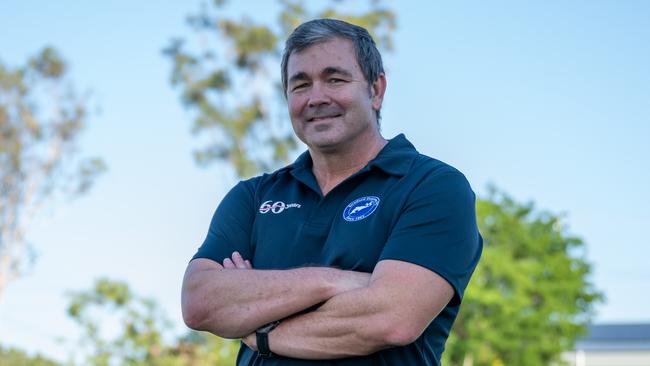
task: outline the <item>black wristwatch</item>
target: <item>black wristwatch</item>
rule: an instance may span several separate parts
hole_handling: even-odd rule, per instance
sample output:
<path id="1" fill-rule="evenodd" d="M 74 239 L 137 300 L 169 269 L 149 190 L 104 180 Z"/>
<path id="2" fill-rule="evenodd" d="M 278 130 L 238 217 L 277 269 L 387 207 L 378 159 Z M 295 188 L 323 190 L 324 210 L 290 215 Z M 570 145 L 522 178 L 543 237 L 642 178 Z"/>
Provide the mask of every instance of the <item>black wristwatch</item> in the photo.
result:
<path id="1" fill-rule="evenodd" d="M 268 341 L 268 334 L 280 324 L 280 321 L 275 321 L 263 326 L 256 330 L 256 334 L 257 346 L 259 354 L 264 358 L 268 358 L 274 356 L 270 349 Z"/>

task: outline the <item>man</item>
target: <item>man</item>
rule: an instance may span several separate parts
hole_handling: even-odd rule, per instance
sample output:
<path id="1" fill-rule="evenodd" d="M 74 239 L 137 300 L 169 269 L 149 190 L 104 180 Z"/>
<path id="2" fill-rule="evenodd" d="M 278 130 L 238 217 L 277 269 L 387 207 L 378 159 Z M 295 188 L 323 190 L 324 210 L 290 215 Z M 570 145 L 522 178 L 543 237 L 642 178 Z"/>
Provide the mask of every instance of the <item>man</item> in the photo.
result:
<path id="1" fill-rule="evenodd" d="M 216 210 L 205 242 L 189 264 L 183 281 L 182 300 L 183 315 L 187 326 L 228 338 L 243 338 L 237 365 L 439 365 L 445 342 L 458 311 L 465 288 L 482 252 L 482 240 L 476 227 L 475 197 L 462 173 L 437 160 L 419 154 L 402 134 L 387 142 L 379 132 L 379 119 L 386 83 L 380 54 L 366 29 L 337 20 L 321 19 L 301 24 L 287 40 L 282 63 L 282 79 L 294 132 L 310 148 L 292 164 L 275 172 L 241 182 L 228 193 Z"/>

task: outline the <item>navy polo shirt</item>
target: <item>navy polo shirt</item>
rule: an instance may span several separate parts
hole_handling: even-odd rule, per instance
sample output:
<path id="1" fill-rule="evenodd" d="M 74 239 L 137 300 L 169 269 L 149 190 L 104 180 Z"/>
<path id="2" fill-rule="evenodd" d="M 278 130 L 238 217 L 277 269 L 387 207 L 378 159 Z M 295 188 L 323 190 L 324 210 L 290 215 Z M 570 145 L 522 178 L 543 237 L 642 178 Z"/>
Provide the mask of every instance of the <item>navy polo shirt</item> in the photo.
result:
<path id="1" fill-rule="evenodd" d="M 303 153 L 293 164 L 274 172 L 240 182 L 226 195 L 214 214 L 207 237 L 194 258 L 208 258 L 220 263 L 237 250 L 257 269 L 285 269 L 306 266 L 327 266 L 371 273 L 378 261 L 386 259 L 401 260 L 425 267 L 445 278 L 455 290 L 453 298 L 416 341 L 406 346 L 391 348 L 363 357 L 318 361 L 293 359 L 280 356 L 264 359 L 243 344 L 236 365 L 439 365 L 444 345 L 457 314 L 464 291 L 481 255 L 482 239 L 477 229 L 475 209 L 475 196 L 464 176 L 456 169 L 442 162 L 420 154 L 402 134 L 393 139 L 364 167 L 323 196 L 312 171 L 312 161 L 308 152 Z"/>

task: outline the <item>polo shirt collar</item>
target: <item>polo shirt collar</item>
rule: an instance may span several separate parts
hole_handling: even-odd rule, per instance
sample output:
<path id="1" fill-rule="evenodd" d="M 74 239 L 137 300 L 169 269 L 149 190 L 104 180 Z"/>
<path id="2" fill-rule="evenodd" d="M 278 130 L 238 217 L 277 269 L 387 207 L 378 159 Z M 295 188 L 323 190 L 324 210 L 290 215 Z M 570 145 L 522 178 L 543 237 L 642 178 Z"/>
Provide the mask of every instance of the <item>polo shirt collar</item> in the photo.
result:
<path id="1" fill-rule="evenodd" d="M 397 176 L 402 176 L 406 175 L 412 165 L 413 161 L 419 154 L 415 148 L 406 138 L 404 134 L 400 134 L 388 142 L 376 157 L 368 163 L 368 165 L 362 170 L 371 169 L 375 166 L 389 174 Z"/>
<path id="2" fill-rule="evenodd" d="M 411 166 L 414 158 L 419 154 L 413 145 L 407 139 L 404 134 L 400 134 L 387 142 L 377 156 L 373 159 L 363 168 L 357 174 L 371 170 L 374 167 L 378 168 L 389 174 L 397 176 L 403 176 L 407 173 Z M 293 176 L 304 181 L 313 179 L 313 175 L 311 169 L 313 164 L 309 151 L 304 151 L 295 161 L 295 162 L 287 167 Z"/>

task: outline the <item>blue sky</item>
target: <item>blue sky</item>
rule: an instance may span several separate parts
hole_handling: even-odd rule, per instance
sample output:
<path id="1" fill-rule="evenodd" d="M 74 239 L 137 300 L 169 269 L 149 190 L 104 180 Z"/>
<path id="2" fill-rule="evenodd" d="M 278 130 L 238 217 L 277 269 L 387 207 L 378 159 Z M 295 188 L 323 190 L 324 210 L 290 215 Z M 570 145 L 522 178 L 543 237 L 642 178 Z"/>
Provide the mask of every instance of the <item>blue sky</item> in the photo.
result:
<path id="1" fill-rule="evenodd" d="M 399 16 L 394 53 L 385 56 L 388 82 L 382 125 L 386 138 L 404 132 L 421 152 L 447 162 L 464 172 L 480 196 L 492 182 L 521 201 L 534 200 L 539 208 L 565 214 L 571 232 L 582 237 L 587 244 L 587 257 L 594 265 L 593 282 L 606 293 L 607 302 L 598 308 L 597 322 L 650 322 L 650 242 L 644 229 L 649 225 L 650 143 L 650 2 L 642 1 L 580 1 L 439 3 L 431 2 L 387 2 Z M 71 63 L 71 75 L 79 89 L 91 89 L 99 109 L 82 139 L 83 152 L 104 157 L 110 169 L 86 197 L 50 208 L 37 218 L 28 235 L 40 254 L 32 274 L 10 285 L 0 302 L 0 342 L 62 358 L 67 354 L 54 338 L 74 336 L 76 327 L 65 317 L 66 292 L 89 288 L 96 277 L 127 280 L 138 294 L 156 298 L 180 328 L 179 290 L 184 266 L 202 240 L 217 202 L 235 181 L 217 165 L 203 170 L 195 165 L 189 152 L 199 143 L 188 133 L 192 114 L 182 108 L 176 91 L 169 84 L 170 64 L 160 53 L 173 36 L 191 36 L 183 19 L 198 9 L 198 1 L 51 2 L 27 0 L 0 5 L 0 61 L 16 66 L 45 45 L 55 46 Z M 250 1 L 231 8 L 263 21 L 274 11 L 274 3 Z"/>

